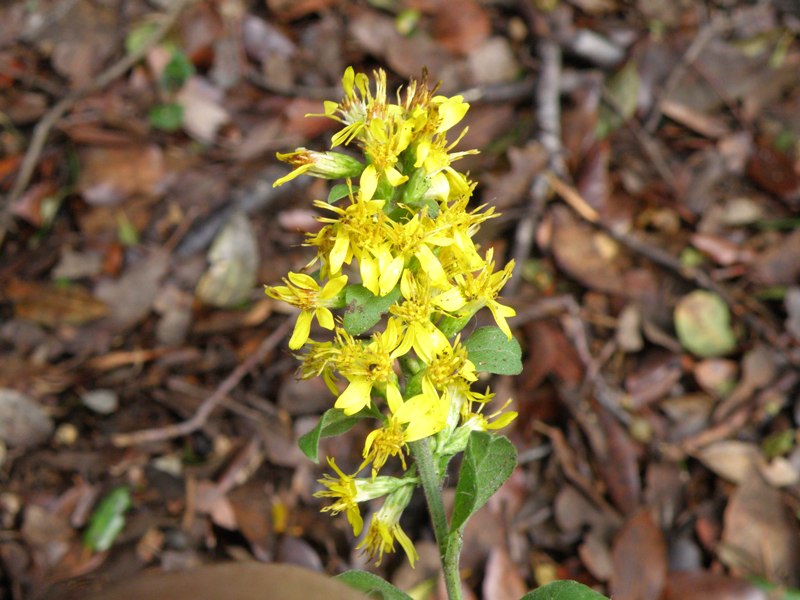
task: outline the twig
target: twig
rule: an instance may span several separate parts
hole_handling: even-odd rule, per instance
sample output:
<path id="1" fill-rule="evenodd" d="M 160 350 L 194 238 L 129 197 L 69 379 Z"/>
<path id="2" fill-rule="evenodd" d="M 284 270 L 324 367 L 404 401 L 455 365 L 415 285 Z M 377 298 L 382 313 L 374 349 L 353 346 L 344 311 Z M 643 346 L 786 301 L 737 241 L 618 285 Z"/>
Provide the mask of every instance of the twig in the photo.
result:
<path id="1" fill-rule="evenodd" d="M 291 328 L 292 319 L 288 318 L 269 335 L 265 338 L 255 352 L 251 355 L 234 370 L 198 408 L 194 415 L 189 420 L 163 427 L 141 430 L 129 433 L 114 434 L 111 439 L 112 444 L 118 447 L 124 447 L 157 441 L 162 441 L 190 434 L 203 426 L 213 411 L 240 382 L 244 377 L 266 358 L 267 354 L 282 340 Z"/>
<path id="2" fill-rule="evenodd" d="M 544 38 L 538 43 L 538 53 L 541 63 L 541 67 L 535 100 L 539 140 L 548 155 L 548 171 L 563 176 L 566 170 L 563 161 L 562 153 L 559 98 L 562 54 L 558 44 L 554 39 Z M 550 189 L 547 172 L 536 175 L 532 183 L 528 208 L 517 226 L 514 243 L 513 256 L 516 264 L 515 271 L 520 272 L 524 262 L 530 255 L 537 223 L 543 211 Z M 506 286 L 506 295 L 514 295 L 521 281 L 521 277 L 513 277 Z"/>
<path id="3" fill-rule="evenodd" d="M 0 211 L 0 240 L 1 242 L 10 223 L 11 208 L 27 187 L 33 174 L 51 130 L 66 112 L 81 98 L 110 84 L 143 59 L 152 48 L 161 41 L 173 25 L 184 8 L 196 0 L 174 0 L 172 7 L 152 34 L 137 48 L 106 69 L 93 80 L 84 86 L 68 93 L 43 116 L 34 128 L 33 135 L 14 183 Z"/>

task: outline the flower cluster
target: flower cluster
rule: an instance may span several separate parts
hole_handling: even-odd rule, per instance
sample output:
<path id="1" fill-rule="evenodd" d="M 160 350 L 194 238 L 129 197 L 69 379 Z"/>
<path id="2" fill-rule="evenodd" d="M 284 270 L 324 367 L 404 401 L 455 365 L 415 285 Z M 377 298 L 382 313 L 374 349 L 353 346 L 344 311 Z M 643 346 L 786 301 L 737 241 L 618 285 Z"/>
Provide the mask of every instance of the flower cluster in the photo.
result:
<path id="1" fill-rule="evenodd" d="M 357 536 L 364 527 L 358 503 L 386 495 L 384 506 L 374 516 L 360 547 L 378 560 L 398 542 L 413 564 L 417 551 L 398 523 L 417 483 L 414 468 L 407 463 L 408 444 L 429 437 L 435 457 L 442 460 L 464 449 L 470 431 L 503 428 L 517 415 L 502 409 L 485 418 L 483 408 L 493 395 L 472 390 L 478 375 L 458 332 L 480 308 L 489 308 L 500 331 L 512 338 L 507 320 L 515 311 L 500 302 L 499 292 L 511 276 L 513 261 L 498 270 L 491 249 L 482 253 L 472 239 L 482 222 L 496 215 L 490 207 L 467 208 L 475 184 L 451 164 L 474 151 L 452 152 L 465 130 L 451 144 L 446 136 L 462 119 L 470 106 L 460 96 L 446 97 L 429 88 L 425 78 L 411 81 L 393 102 L 387 96 L 385 72 L 376 71 L 372 87 L 367 76 L 348 67 L 342 80 L 345 95 L 341 102 L 325 102 L 324 113 L 344 127 L 332 137 L 332 146 L 355 146 L 363 156 L 363 161 L 341 152 L 317 152 L 301 148 L 278 157 L 296 168 L 275 184 L 279 185 L 302 174 L 345 181 L 330 199 L 313 203 L 326 215 L 318 218 L 323 227 L 306 240 L 318 252 L 306 269 L 313 273 L 289 273 L 282 286 L 267 286 L 266 294 L 295 306 L 300 312 L 288 347 L 302 349 L 300 375 L 304 378 L 322 376 L 337 399 L 333 406 L 345 416 L 377 418 L 378 425 L 365 439 L 362 464 L 355 475 L 345 474 L 329 459 L 336 476 L 325 475 L 319 496 L 333 499 L 324 510 L 335 514 L 343 511 Z M 368 337 L 331 311 L 344 308 L 349 311 L 380 310 Z M 397 460 L 405 472 L 401 478 L 378 474 L 390 458 Z M 312 320 L 332 332 L 327 340 L 310 340 Z M 356 477 L 369 466 L 368 475 Z"/>

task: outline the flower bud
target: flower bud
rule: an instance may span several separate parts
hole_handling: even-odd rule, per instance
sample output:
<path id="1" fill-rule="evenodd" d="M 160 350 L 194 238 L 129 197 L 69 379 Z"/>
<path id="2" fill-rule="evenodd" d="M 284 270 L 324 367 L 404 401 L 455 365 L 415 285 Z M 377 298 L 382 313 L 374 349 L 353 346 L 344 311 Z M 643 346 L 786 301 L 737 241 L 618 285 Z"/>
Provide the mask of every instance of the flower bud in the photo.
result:
<path id="1" fill-rule="evenodd" d="M 276 187 L 302 174 L 306 174 L 325 179 L 353 178 L 359 176 L 364 169 L 364 165 L 356 159 L 346 154 L 331 151 L 321 152 L 310 150 L 303 148 L 299 148 L 293 152 L 287 153 L 277 153 L 278 159 L 296 167 L 292 172 L 276 181 L 273 185 Z"/>

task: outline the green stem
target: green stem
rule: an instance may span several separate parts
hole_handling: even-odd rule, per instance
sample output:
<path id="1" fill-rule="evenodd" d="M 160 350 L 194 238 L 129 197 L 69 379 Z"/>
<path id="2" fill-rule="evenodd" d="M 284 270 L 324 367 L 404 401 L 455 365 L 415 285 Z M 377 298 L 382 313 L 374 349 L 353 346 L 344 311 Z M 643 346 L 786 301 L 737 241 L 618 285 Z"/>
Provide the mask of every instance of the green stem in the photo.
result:
<path id="1" fill-rule="evenodd" d="M 449 600 L 462 600 L 459 565 L 461 542 L 460 531 L 450 535 L 443 501 L 441 479 L 427 438 L 409 444 L 415 461 L 428 506 L 443 567 L 445 582 Z"/>

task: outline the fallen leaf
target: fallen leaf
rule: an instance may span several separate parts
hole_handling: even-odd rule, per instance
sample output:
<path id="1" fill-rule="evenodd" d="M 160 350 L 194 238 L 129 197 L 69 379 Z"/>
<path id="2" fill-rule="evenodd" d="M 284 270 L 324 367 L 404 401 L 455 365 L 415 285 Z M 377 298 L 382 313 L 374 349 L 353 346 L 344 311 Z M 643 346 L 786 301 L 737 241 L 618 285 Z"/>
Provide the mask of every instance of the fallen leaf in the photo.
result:
<path id="1" fill-rule="evenodd" d="M 465 55 L 483 43 L 489 36 L 491 32 L 491 22 L 485 9 L 475 0 L 446 0 L 438 3 L 431 27 L 431 32 L 435 40 L 442 46 L 455 54 Z"/>
<path id="2" fill-rule="evenodd" d="M 714 357 L 726 355 L 734 350 L 737 344 L 736 337 L 730 325 L 730 312 L 727 305 L 719 296 L 712 292 L 704 290 L 696 290 L 679 299 L 674 315 L 676 332 L 681 343 L 687 350 L 701 357 Z"/>
<path id="3" fill-rule="evenodd" d="M 708 571 L 700 571 L 682 572 L 678 571 L 669 573 L 664 600 L 707 600 L 711 598 L 722 600 L 768 600 L 768 595 L 747 581 Z"/>
<path id="4" fill-rule="evenodd" d="M 519 600 L 527 591 L 527 585 L 519 573 L 518 567 L 513 562 L 504 547 L 500 546 L 492 549 L 487 562 L 482 588 L 484 600 Z"/>
<path id="5" fill-rule="evenodd" d="M 93 146 L 80 151 L 80 161 L 81 165 L 78 188 L 86 201 L 91 204 L 116 204 L 134 195 L 158 196 L 163 193 L 171 180 L 161 149 L 155 145 L 134 145 L 110 147 Z"/>
<path id="6" fill-rule="evenodd" d="M 47 441 L 52 433 L 53 429 L 53 423 L 50 417 L 30 398 L 12 389 L 0 388 L 0 441 L 11 447 L 17 447 L 26 448 L 35 446 Z"/>
<path id="7" fill-rule="evenodd" d="M 109 306 L 79 285 L 61 286 L 22 281 L 14 279 L 5 285 L 4 292 L 7 298 L 13 303 L 15 315 L 51 327 L 63 325 L 81 325 L 102 318 L 109 313 Z"/>
<path id="8" fill-rule="evenodd" d="M 757 444 L 735 440 L 724 440 L 707 445 L 698 451 L 697 456 L 700 461 L 717 475 L 735 483 L 741 483 L 751 474 L 761 455 L 761 451 Z"/>
<path id="9" fill-rule="evenodd" d="M 609 584 L 610 595 L 616 600 L 660 600 L 666 582 L 667 568 L 667 548 L 661 531 L 647 510 L 641 510 L 624 524 L 614 542 L 612 549 L 612 559 L 614 571 Z"/>
<path id="10" fill-rule="evenodd" d="M 747 175 L 764 190 L 794 205 L 800 200 L 800 174 L 796 171 L 794 162 L 787 156 L 779 151 L 768 141 L 760 140 L 755 146 L 747 166 Z"/>
<path id="11" fill-rule="evenodd" d="M 800 533 L 795 516 L 784 502 L 781 493 L 766 483 L 756 471 L 746 477 L 732 495 L 724 513 L 724 526 L 721 545 L 718 551 L 719 559 L 730 568 L 733 574 L 744 576 L 760 576 L 772 582 L 796 587 L 800 581 Z"/>
<path id="12" fill-rule="evenodd" d="M 118 328 L 123 329 L 134 325 L 147 316 L 157 296 L 161 280 L 167 271 L 169 263 L 169 256 L 166 252 L 158 250 L 154 252 L 142 261 L 128 268 L 117 281 L 102 281 L 96 288 L 96 296 L 104 301 L 111 309 L 110 319 Z"/>
<path id="13" fill-rule="evenodd" d="M 202 142 L 210 143 L 215 140 L 218 130 L 230 120 L 230 115 L 221 105 L 223 95 L 221 90 L 215 87 L 207 80 L 199 76 L 193 76 L 185 84 L 177 96 L 176 100 L 183 108 L 183 120 L 182 124 L 185 131 Z"/>
<path id="14" fill-rule="evenodd" d="M 781 285 L 790 285 L 796 283 L 800 274 L 800 229 L 796 229 L 765 250 L 756 257 L 751 265 L 750 277 L 757 283 L 770 286 Z"/>
<path id="15" fill-rule="evenodd" d="M 208 254 L 209 267 L 197 283 L 196 295 L 202 301 L 213 306 L 222 307 L 230 307 L 240 304 L 249 298 L 255 286 L 259 263 L 258 247 L 253 229 L 247 216 L 242 212 L 237 211 L 233 213 L 230 219 L 214 240 Z"/>
<path id="16" fill-rule="evenodd" d="M 605 238 L 589 225 L 577 222 L 566 210 L 554 210 L 554 226 L 552 246 L 553 253 L 557 263 L 566 273 L 588 288 L 612 294 L 624 294 L 625 287 L 621 269 L 615 259 L 614 248 L 605 246 Z"/>

